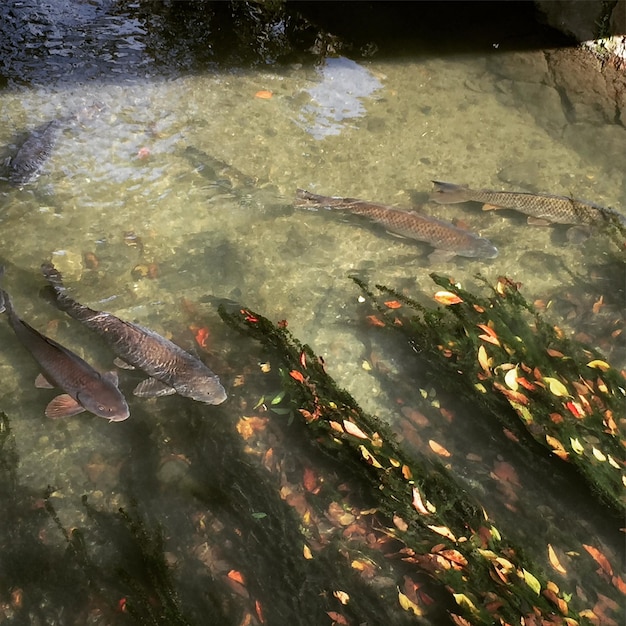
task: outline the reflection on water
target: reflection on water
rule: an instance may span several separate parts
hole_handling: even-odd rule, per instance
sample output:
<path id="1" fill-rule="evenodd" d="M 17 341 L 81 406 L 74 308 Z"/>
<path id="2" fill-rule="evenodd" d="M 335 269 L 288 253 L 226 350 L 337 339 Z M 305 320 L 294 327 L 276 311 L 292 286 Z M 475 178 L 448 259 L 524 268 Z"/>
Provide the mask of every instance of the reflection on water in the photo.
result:
<path id="1" fill-rule="evenodd" d="M 318 140 L 331 135 L 338 135 L 350 120 L 366 116 L 364 100 L 383 87 L 381 83 L 366 69 L 357 63 L 344 57 L 325 59 L 323 66 L 317 70 L 322 78 L 319 83 L 307 90 L 312 100 L 310 104 L 304 105 L 298 119 L 308 132 Z"/>
<path id="2" fill-rule="evenodd" d="M 108 425 L 88 416 L 53 423 L 42 417 L 49 395 L 30 386 L 37 373 L 1 319 L 0 406 L 10 417 L 20 459 L 17 479 L 29 493 L 38 494 L 50 483 L 57 512 L 68 527 L 85 522 L 79 496 L 112 512 L 133 500 L 167 529 L 169 558 L 189 580 L 224 581 L 214 594 L 245 593 L 228 579 L 229 570 L 247 568 L 256 556 L 266 568 L 276 553 L 277 579 L 286 578 L 303 547 L 279 544 L 255 483 L 266 489 L 266 464 L 276 469 L 291 489 L 303 471 L 302 445 L 285 415 L 270 411 L 280 382 L 259 367 L 268 357 L 224 327 L 215 312 L 215 302 L 227 297 L 281 321 L 326 359 L 328 370 L 366 408 L 390 424 L 413 455 L 433 455 L 425 442 L 436 439 L 453 453 L 455 471 L 502 520 L 503 527 L 540 553 L 546 543 L 560 541 L 565 511 L 574 536 L 612 537 L 566 487 L 567 505 L 555 498 L 553 484 L 500 437 L 468 426 L 479 418 L 470 407 L 457 407 L 455 420 L 423 407 L 443 403 L 435 389 L 415 389 L 412 352 L 365 325 L 358 294 L 347 277 L 352 272 L 429 303 L 434 289 L 429 272 L 445 273 L 472 289 L 478 272 L 492 279 L 504 273 L 523 283 L 523 294 L 569 333 L 582 335 L 622 366 L 623 264 L 613 243 L 600 232 L 573 243 L 562 226 L 532 228 L 514 211 L 483 212 L 473 205 L 440 206 L 426 202 L 433 178 L 483 187 L 543 191 L 583 198 L 624 211 L 626 190 L 620 162 L 573 149 L 572 134 L 600 133 L 606 142 L 623 135 L 624 127 L 591 119 L 591 111 L 563 109 L 558 89 L 550 85 L 542 51 L 501 55 L 493 49 L 461 57 L 411 56 L 357 61 L 345 56 L 319 60 L 304 52 L 284 63 L 270 63 L 255 55 L 251 65 L 222 68 L 205 40 L 194 51 L 179 34 L 194 23 L 188 6 L 169 5 L 176 40 L 164 47 L 168 11 L 147 16 L 132 3 L 16 2 L 3 7 L 0 67 L 8 85 L 0 94 L 0 141 L 9 157 L 29 130 L 97 102 L 104 104 L 100 115 L 63 130 L 37 181 L 19 190 L 4 184 L 0 190 L 0 256 L 7 269 L 4 282 L 24 319 L 106 370 L 113 359 L 99 341 L 40 298 L 39 265 L 53 257 L 77 300 L 156 330 L 203 357 L 228 388 L 229 399 L 222 407 L 191 407 L 183 398 L 136 399 L 129 394 L 139 380 L 133 372 L 122 372 L 122 387 L 130 400 L 131 420 Z M 406 207 L 419 203 L 424 213 L 459 222 L 491 240 L 501 252 L 497 260 L 454 259 L 433 267 L 426 257 L 432 250 L 324 211 L 300 211 L 291 206 L 297 186 L 328 195 L 350 196 Z M 292 580 L 277 603 L 272 624 L 299 613 L 294 600 L 301 592 L 314 624 L 327 617 L 321 605 L 323 565 L 315 562 L 305 592 Z M 287 34 L 297 31 L 295 18 L 273 19 L 273 29 L 252 28 L 254 15 L 235 9 L 235 22 L 260 34 L 269 60 L 281 57 Z M 227 3 L 203 3 L 199 23 L 214 24 Z M 236 429 L 266 423 L 271 433 L 263 445 Z M 205 598 L 207 611 L 217 610 L 195 584 L 185 582 L 185 598 Z M 271 489 L 263 496 L 277 508 L 288 496 Z M 390 574 L 385 592 L 397 592 Z M 348 576 L 338 561 L 332 572 Z M 263 580 L 255 591 L 269 593 Z M 382 610 L 377 599 L 370 615 Z M 224 614 L 238 606 L 230 600 Z"/>

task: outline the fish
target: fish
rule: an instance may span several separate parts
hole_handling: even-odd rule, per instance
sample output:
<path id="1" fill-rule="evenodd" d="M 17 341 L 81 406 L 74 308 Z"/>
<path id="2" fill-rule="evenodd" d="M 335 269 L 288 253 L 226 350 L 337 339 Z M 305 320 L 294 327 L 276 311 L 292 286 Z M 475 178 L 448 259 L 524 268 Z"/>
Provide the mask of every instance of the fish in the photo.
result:
<path id="1" fill-rule="evenodd" d="M 626 226 L 626 218 L 616 211 L 593 203 L 565 196 L 519 192 L 511 192 L 482 189 L 475 190 L 461 185 L 438 181 L 433 181 L 434 187 L 430 199 L 438 203 L 451 204 L 469 201 L 483 202 L 483 210 L 503 208 L 516 210 L 527 215 L 528 224 L 545 225 L 554 224 L 577 225 L 593 225 L 612 222 Z"/>
<path id="2" fill-rule="evenodd" d="M 14 156 L 9 160 L 7 181 L 12 185 L 20 189 L 38 178 L 52 153 L 63 128 L 70 122 L 75 121 L 82 123 L 95 117 L 104 109 L 104 104 L 95 101 L 92 105 L 83 107 L 75 112 L 40 124 L 31 131 Z"/>
<path id="3" fill-rule="evenodd" d="M 477 257 L 490 259 L 497 258 L 498 249 L 487 239 L 479 236 L 472 232 L 458 227 L 451 223 L 413 211 L 403 210 L 384 205 L 353 198 L 331 197 L 314 194 L 302 189 L 297 189 L 295 206 L 307 208 L 324 208 L 345 211 L 363 216 L 383 226 L 390 232 L 428 244 L 450 257 L 455 255 L 473 258 Z"/>
<path id="4" fill-rule="evenodd" d="M 10 161 L 8 169 L 8 180 L 10 184 L 21 189 L 27 184 L 37 179 L 50 156 L 61 132 L 62 120 L 56 119 L 40 125 L 33 130 Z"/>
<path id="5" fill-rule="evenodd" d="M 139 369 L 146 373 L 149 377 L 137 385 L 133 394 L 142 397 L 158 397 L 177 393 L 182 396 L 201 402 L 217 406 L 226 400 L 227 394 L 217 375 L 200 360 L 172 342 L 152 330 L 131 322 L 123 320 L 108 312 L 94 310 L 72 299 L 64 285 L 61 273 L 51 263 L 47 262 L 41 265 L 42 274 L 53 289 L 57 307 L 104 338 L 118 358 L 116 361 L 119 366 Z"/>
<path id="6" fill-rule="evenodd" d="M 9 322 L 17 337 L 38 364 L 42 373 L 36 378 L 36 387 L 56 387 L 65 392 L 54 398 L 45 408 L 45 416 L 54 419 L 71 416 L 87 411 L 112 422 L 125 421 L 130 415 L 129 407 L 123 395 L 117 386 L 117 374 L 113 372 L 100 373 L 75 353 L 40 332 L 18 317 L 7 292 L 0 288 L 0 311 L 8 315 Z"/>

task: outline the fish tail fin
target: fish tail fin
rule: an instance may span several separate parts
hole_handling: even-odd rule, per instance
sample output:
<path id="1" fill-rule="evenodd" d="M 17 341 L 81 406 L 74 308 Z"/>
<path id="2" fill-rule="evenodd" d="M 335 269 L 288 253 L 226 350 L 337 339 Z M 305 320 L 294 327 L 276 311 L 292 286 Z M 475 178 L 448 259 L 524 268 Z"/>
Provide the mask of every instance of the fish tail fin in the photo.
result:
<path id="1" fill-rule="evenodd" d="M 432 181 L 434 186 L 429 199 L 439 203 L 451 203 L 449 204 L 464 202 L 470 200 L 468 188 L 463 186 L 445 182 L 437 181 Z"/>
<path id="2" fill-rule="evenodd" d="M 44 277 L 47 281 L 54 289 L 58 296 L 66 291 L 61 274 L 52 263 L 48 262 L 44 262 L 41 266 L 41 270 Z"/>

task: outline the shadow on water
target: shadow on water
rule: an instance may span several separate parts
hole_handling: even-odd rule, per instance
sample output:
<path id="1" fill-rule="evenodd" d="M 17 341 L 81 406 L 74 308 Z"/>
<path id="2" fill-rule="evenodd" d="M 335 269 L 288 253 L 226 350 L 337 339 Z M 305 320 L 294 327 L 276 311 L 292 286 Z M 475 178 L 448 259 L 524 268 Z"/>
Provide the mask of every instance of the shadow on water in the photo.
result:
<path id="1" fill-rule="evenodd" d="M 87 80 L 114 81 L 202 71 L 221 66 L 254 67 L 305 61 L 329 54 L 347 54 L 356 58 L 376 55 L 380 58 L 466 54 L 491 50 L 512 51 L 566 46 L 574 43 L 558 32 L 541 24 L 533 2 L 342 2 L 332 3 L 306 2 L 206 2 L 130 2 L 72 3 L 6 2 L 0 10 L 0 74 L 9 85 L 17 85 L 83 82 Z M 119 61 L 125 64 L 124 75 L 119 76 Z"/>

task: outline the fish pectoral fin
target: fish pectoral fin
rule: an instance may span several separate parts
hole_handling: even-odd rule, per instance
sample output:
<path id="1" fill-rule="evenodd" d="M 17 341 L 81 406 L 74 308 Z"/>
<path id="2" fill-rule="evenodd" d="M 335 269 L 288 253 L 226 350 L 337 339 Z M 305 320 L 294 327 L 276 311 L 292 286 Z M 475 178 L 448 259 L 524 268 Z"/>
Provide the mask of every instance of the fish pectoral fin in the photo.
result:
<path id="1" fill-rule="evenodd" d="M 132 370 L 136 368 L 120 358 L 119 357 L 114 359 L 114 364 L 118 367 L 122 369 L 125 369 Z"/>
<path id="2" fill-rule="evenodd" d="M 496 210 L 503 208 L 501 207 L 496 205 L 485 203 L 484 205 L 483 203 L 482 209 L 483 211 Z"/>
<path id="3" fill-rule="evenodd" d="M 45 415 L 51 419 L 55 419 L 72 416 L 85 411 L 84 407 L 68 394 L 63 394 L 54 398 L 47 406 L 45 410 Z"/>
<path id="4" fill-rule="evenodd" d="M 428 255 L 429 262 L 434 264 L 435 263 L 444 263 L 449 261 L 457 255 L 454 251 L 442 250 L 437 249 Z"/>
<path id="5" fill-rule="evenodd" d="M 133 394 L 139 397 L 157 397 L 175 394 L 176 390 L 172 387 L 165 384 L 153 378 L 148 378 L 137 385 L 133 392 Z"/>
<path id="6" fill-rule="evenodd" d="M 36 388 L 47 389 L 55 388 L 54 387 L 54 385 L 53 385 L 40 373 L 36 378 L 34 383 Z"/>
<path id="7" fill-rule="evenodd" d="M 527 216 L 527 222 L 529 225 L 538 226 L 549 226 L 553 224 L 548 220 L 543 218 L 539 218 L 531 216 Z"/>

